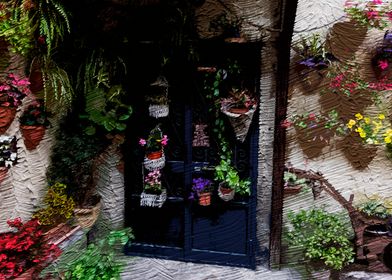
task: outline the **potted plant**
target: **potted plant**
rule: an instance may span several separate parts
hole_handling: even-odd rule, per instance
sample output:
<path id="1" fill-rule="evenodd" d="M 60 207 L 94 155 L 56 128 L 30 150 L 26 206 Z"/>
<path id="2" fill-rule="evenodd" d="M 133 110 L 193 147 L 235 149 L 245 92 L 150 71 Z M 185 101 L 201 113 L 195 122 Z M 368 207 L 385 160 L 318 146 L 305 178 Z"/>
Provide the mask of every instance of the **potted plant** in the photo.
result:
<path id="1" fill-rule="evenodd" d="M 140 206 L 156 207 L 160 208 L 166 200 L 166 190 L 162 188 L 161 178 L 161 174 L 160 170 L 153 170 L 148 173 L 144 179 L 144 184 L 143 191 L 141 194 Z"/>
<path id="2" fill-rule="evenodd" d="M 312 34 L 311 36 L 306 38 L 301 36 L 301 42 L 292 48 L 299 54 L 301 60 L 297 63 L 309 69 L 313 69 L 320 70 L 327 68 L 330 64 L 333 59 L 334 61 L 334 56 L 326 51 L 325 45 L 325 41 L 322 41 L 320 34 Z"/>
<path id="3" fill-rule="evenodd" d="M 147 139 L 140 138 L 139 143 L 141 146 L 145 147 L 146 153 L 145 151 L 144 166 L 147 170 L 152 170 L 164 168 L 165 164 L 165 159 L 163 147 L 167 145 L 168 139 L 167 135 L 163 135 L 163 134 L 160 128 L 160 124 L 159 124 L 151 130 Z"/>
<path id="4" fill-rule="evenodd" d="M 44 198 L 44 202 L 46 205 L 46 207 L 41 209 L 34 213 L 33 218 L 37 218 L 41 225 L 55 225 L 64 221 L 72 217 L 74 210 L 75 204 L 72 198 L 66 194 L 66 185 L 57 182 L 53 185 L 48 187 L 48 190 Z"/>
<path id="5" fill-rule="evenodd" d="M 169 107 L 168 90 L 169 84 L 164 76 L 159 76 L 155 82 L 151 83 L 151 94 L 146 97 L 146 99 L 149 103 L 149 114 L 151 117 L 158 118 L 167 117 L 169 113 Z"/>
<path id="6" fill-rule="evenodd" d="M 38 220 L 33 219 L 22 224 L 20 217 L 7 222 L 10 227 L 14 229 L 12 231 L 0 234 L 0 279 L 15 279 L 27 270 L 29 275 L 23 275 L 25 279 L 36 279 L 36 274 L 40 272 L 44 267 L 54 260 L 61 254 L 61 250 L 56 245 L 50 244 L 45 240 L 44 234 L 40 227 Z"/>
<path id="7" fill-rule="evenodd" d="M 231 13 L 227 14 L 228 13 L 221 13 L 212 20 L 209 25 L 209 30 L 214 32 L 218 34 L 225 39 L 226 42 L 238 43 L 242 43 L 246 41 L 245 38 L 242 38 L 240 32 L 240 28 L 243 21 L 242 19 Z"/>
<path id="8" fill-rule="evenodd" d="M 305 178 L 298 178 L 296 174 L 285 170 L 284 175 L 284 194 L 288 195 L 300 193 L 299 192 L 304 188 L 310 187 L 308 185 L 308 180 Z"/>
<path id="9" fill-rule="evenodd" d="M 0 134 L 4 134 L 12 122 L 14 118 L 16 113 L 16 109 L 21 105 L 22 101 L 30 92 L 28 87 L 30 83 L 27 78 L 21 78 L 11 72 L 0 84 Z"/>
<path id="10" fill-rule="evenodd" d="M 38 146 L 44 135 L 46 127 L 50 124 L 47 118 L 47 113 L 43 104 L 43 101 L 38 100 L 32 104 L 27 107 L 20 119 L 20 127 L 24 140 L 25 145 L 27 150 L 34 150 Z"/>
<path id="11" fill-rule="evenodd" d="M 381 78 L 385 77 L 388 73 L 390 68 L 390 64 L 392 61 L 392 34 L 390 31 L 386 31 L 384 35 L 383 41 L 382 45 L 376 48 L 376 53 L 374 57 L 372 59 L 372 65 L 374 70 L 377 77 L 377 78 Z"/>
<path id="12" fill-rule="evenodd" d="M 200 178 L 194 178 L 192 181 L 193 185 L 192 187 L 192 191 L 190 197 L 190 199 L 194 199 L 195 194 L 197 196 L 199 205 L 204 206 L 209 206 L 211 203 L 211 194 L 212 189 L 211 184 L 211 180 L 204 178 L 198 177 Z"/>
<path id="13" fill-rule="evenodd" d="M 221 99 L 221 111 L 228 117 L 230 122 L 233 127 L 237 140 L 244 142 L 250 126 L 254 112 L 256 111 L 257 106 L 257 102 L 255 98 L 251 96 L 248 90 L 242 89 L 232 88 L 229 92 L 229 97 Z"/>
<path id="14" fill-rule="evenodd" d="M 0 183 L 4 180 L 6 175 L 9 168 L 12 167 L 15 163 L 17 159 L 17 154 L 16 137 L 12 136 L 0 135 Z"/>
<path id="15" fill-rule="evenodd" d="M 251 183 L 249 179 L 243 180 L 240 179 L 238 172 L 232 165 L 230 159 L 225 159 L 221 158 L 220 164 L 215 167 L 215 180 L 219 182 L 218 194 L 221 199 L 225 201 L 231 201 L 234 197 L 235 193 L 242 196 L 250 194 L 250 185 Z"/>

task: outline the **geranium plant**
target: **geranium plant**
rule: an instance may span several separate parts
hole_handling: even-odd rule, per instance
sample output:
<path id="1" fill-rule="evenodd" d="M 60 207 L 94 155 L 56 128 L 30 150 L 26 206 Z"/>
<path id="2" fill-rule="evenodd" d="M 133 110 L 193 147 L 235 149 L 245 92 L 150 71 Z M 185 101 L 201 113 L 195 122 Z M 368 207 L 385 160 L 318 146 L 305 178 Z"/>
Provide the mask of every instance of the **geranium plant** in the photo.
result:
<path id="1" fill-rule="evenodd" d="M 385 114 L 380 114 L 376 117 L 371 118 L 363 115 L 359 113 L 355 114 L 355 119 L 350 119 L 346 125 L 350 130 L 354 130 L 367 144 L 384 145 L 392 143 L 392 131 L 391 124 L 385 120 Z"/>
<path id="2" fill-rule="evenodd" d="M 333 68 L 332 66 L 326 76 L 330 79 L 329 87 L 332 92 L 338 94 L 343 94 L 349 96 L 355 93 L 360 90 L 365 90 L 369 88 L 369 83 L 363 80 L 359 74 L 359 70 L 357 65 L 351 66 L 347 65 L 342 67 L 336 63 Z"/>
<path id="3" fill-rule="evenodd" d="M 0 167 L 12 167 L 15 163 L 17 159 L 17 153 L 16 138 L 15 136 L 11 136 L 1 135 L 0 138 Z"/>
<path id="4" fill-rule="evenodd" d="M 374 28 L 382 30 L 387 27 L 392 18 L 392 13 L 388 1 L 382 0 L 348 0 L 345 4 L 345 11 L 350 18 L 360 25 L 369 28 Z"/>
<path id="5" fill-rule="evenodd" d="M 146 193 L 159 195 L 162 191 L 161 177 L 161 173 L 160 170 L 155 170 L 149 172 L 144 179 L 144 190 Z"/>
<path id="6" fill-rule="evenodd" d="M 321 70 L 319 69 L 327 68 L 331 62 L 335 58 L 332 54 L 327 52 L 325 46 L 325 41 L 321 40 L 320 34 L 312 34 L 309 38 L 301 37 L 301 42 L 292 48 L 300 55 L 301 59 L 298 63 L 307 67 L 316 69 Z"/>
<path id="7" fill-rule="evenodd" d="M 151 130 L 149 136 L 147 140 L 142 138 L 139 139 L 139 144 L 144 147 L 145 147 L 147 152 L 153 152 L 160 151 L 164 148 L 163 147 L 167 145 L 168 141 L 169 140 L 167 135 L 163 135 L 163 134 L 160 128 L 160 125 L 157 125 L 156 127 Z"/>
<path id="8" fill-rule="evenodd" d="M 21 104 L 23 99 L 30 93 L 29 87 L 30 81 L 26 78 L 22 78 L 10 72 L 6 78 L 0 85 L 0 106 L 7 107 L 17 107 Z"/>
<path id="9" fill-rule="evenodd" d="M 61 222 L 72 217 L 75 205 L 75 204 L 72 198 L 67 196 L 66 191 L 66 185 L 57 182 L 53 185 L 48 187 L 48 190 L 45 196 L 44 201 L 46 207 L 41 209 L 34 214 L 33 217 L 39 220 L 40 224 L 45 225 L 51 225 L 56 223 Z"/>
<path id="10" fill-rule="evenodd" d="M 31 267 L 38 266 L 45 267 L 50 262 L 57 258 L 61 254 L 61 250 L 55 245 L 47 243 L 44 238 L 43 232 L 40 228 L 39 221 L 35 219 L 22 223 L 21 218 L 15 218 L 17 219 L 7 221 L 8 225 L 14 229 L 14 231 L 5 233 L 0 235 L 0 279 L 13 279 Z"/>

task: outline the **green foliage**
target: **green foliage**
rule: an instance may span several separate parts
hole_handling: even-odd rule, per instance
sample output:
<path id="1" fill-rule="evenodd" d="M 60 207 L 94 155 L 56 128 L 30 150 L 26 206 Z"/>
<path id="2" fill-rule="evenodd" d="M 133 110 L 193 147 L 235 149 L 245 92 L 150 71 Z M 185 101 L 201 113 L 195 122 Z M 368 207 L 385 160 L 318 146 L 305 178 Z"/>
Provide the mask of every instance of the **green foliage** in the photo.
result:
<path id="1" fill-rule="evenodd" d="M 113 84 L 113 80 L 116 78 L 116 74 L 125 74 L 126 68 L 122 60 L 118 57 L 111 61 L 104 57 L 103 50 L 94 51 L 85 64 L 79 69 L 78 82 L 78 88 L 82 88 L 86 102 L 86 114 L 80 117 L 90 121 L 90 125 L 85 129 L 85 133 L 89 135 L 95 134 L 98 126 L 108 132 L 123 132 L 126 128 L 126 123 L 132 113 L 132 107 L 123 103 L 122 100 L 126 94 L 121 83 Z"/>
<path id="2" fill-rule="evenodd" d="M 390 198 L 386 198 L 379 196 L 381 195 L 374 194 L 370 196 L 364 195 L 366 199 L 363 199 L 357 203 L 356 204 L 356 208 L 360 211 L 369 216 L 373 216 L 384 219 L 389 217 L 392 216 L 392 199 Z"/>
<path id="3" fill-rule="evenodd" d="M 249 179 L 243 180 L 240 179 L 238 172 L 232 165 L 230 159 L 221 159 L 220 164 L 215 167 L 215 180 L 217 180 L 221 182 L 225 182 L 227 187 L 231 189 L 234 189 L 237 194 L 242 195 L 249 195 L 250 193 L 250 185 L 251 183 Z"/>
<path id="4" fill-rule="evenodd" d="M 9 5 L 1 4 L 3 5 L 0 10 L 0 37 L 4 37 L 6 41 L 10 44 L 10 50 L 15 53 L 19 53 L 25 56 L 33 47 L 33 29 L 34 25 L 31 20 L 27 12 L 18 7 L 13 8 Z"/>
<path id="5" fill-rule="evenodd" d="M 321 60 L 325 61 L 328 60 L 327 53 L 325 47 L 325 42 L 321 40 L 320 34 L 315 33 L 308 37 L 301 37 L 300 43 L 292 48 L 304 59 L 312 57 Z"/>
<path id="6" fill-rule="evenodd" d="M 69 264 L 65 273 L 65 279 L 70 280 L 111 280 L 120 279 L 120 273 L 122 269 L 123 263 L 117 260 L 116 251 L 116 244 L 125 245 L 129 240 L 134 238 L 130 228 L 126 228 L 126 229 L 110 232 L 107 236 L 100 240 L 95 244 L 91 244 L 84 250 L 80 256 Z"/>
<path id="7" fill-rule="evenodd" d="M 38 219 L 42 225 L 50 225 L 55 224 L 72 217 L 75 204 L 72 198 L 67 196 L 65 191 L 66 185 L 57 182 L 53 185 L 48 187 L 48 190 L 45 196 L 44 202 L 47 206 L 45 208 L 41 209 L 34 214 L 33 217 Z"/>
<path id="8" fill-rule="evenodd" d="M 298 185 L 302 187 L 308 187 L 308 180 L 305 178 L 298 178 L 296 174 L 294 173 L 289 172 L 285 171 L 284 173 L 284 177 L 285 185 L 289 185 L 291 186 Z"/>
<path id="9" fill-rule="evenodd" d="M 320 260 L 328 267 L 339 270 L 343 268 L 346 265 L 354 261 L 354 256 L 353 245 L 349 239 L 349 230 L 339 215 L 329 213 L 321 209 L 312 209 L 307 211 L 302 210 L 296 214 L 292 212 L 288 213 L 288 218 L 293 228 L 287 235 L 287 239 L 290 245 L 299 246 L 304 250 L 305 257 L 311 260 Z"/>
<path id="10" fill-rule="evenodd" d="M 211 21 L 209 26 L 209 30 L 222 34 L 222 36 L 226 37 L 233 36 L 239 36 L 239 30 L 243 20 L 232 13 L 222 13 L 217 16 Z"/>

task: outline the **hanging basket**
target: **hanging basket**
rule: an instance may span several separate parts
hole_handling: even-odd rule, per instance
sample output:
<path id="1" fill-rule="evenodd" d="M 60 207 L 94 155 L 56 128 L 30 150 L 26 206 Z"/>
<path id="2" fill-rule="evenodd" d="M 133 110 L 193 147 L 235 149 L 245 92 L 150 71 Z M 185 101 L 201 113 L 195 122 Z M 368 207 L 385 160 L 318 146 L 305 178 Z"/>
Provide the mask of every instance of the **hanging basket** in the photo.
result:
<path id="1" fill-rule="evenodd" d="M 229 201 L 233 199 L 235 194 L 235 190 L 224 187 L 224 183 L 222 181 L 219 185 L 218 192 L 218 196 L 224 201 Z"/>
<path id="2" fill-rule="evenodd" d="M 257 105 L 255 104 L 248 110 L 239 111 L 233 108 L 227 107 L 228 106 L 223 106 L 221 107 L 221 111 L 227 116 L 228 116 L 230 122 L 234 130 L 236 137 L 240 142 L 244 142 L 246 137 L 249 130 L 250 124 L 251 124 L 254 112 L 256 111 Z"/>
<path id="3" fill-rule="evenodd" d="M 74 215 L 79 225 L 83 228 L 90 228 L 93 226 L 97 219 L 99 215 L 101 207 L 101 202 L 98 202 L 95 206 L 86 208 L 75 208 L 74 211 Z"/>
<path id="4" fill-rule="evenodd" d="M 1 107 L 0 105 L 0 135 L 5 133 L 11 124 L 16 114 L 16 108 L 12 107 Z"/>
<path id="5" fill-rule="evenodd" d="M 149 106 L 149 115 L 154 118 L 160 118 L 167 117 L 169 114 L 169 105 L 165 104 L 152 104 L 150 105 Z"/>
<path id="6" fill-rule="evenodd" d="M 6 167 L 0 167 L 0 184 L 3 182 L 6 177 L 8 170 L 8 168 Z"/>
<path id="7" fill-rule="evenodd" d="M 160 195 L 152 194 L 145 193 L 144 190 L 141 194 L 140 206 L 151 207 L 156 207 L 161 208 L 167 198 L 166 189 L 162 189 L 162 193 Z"/>
<path id="8" fill-rule="evenodd" d="M 42 125 L 36 126 L 21 125 L 20 127 L 24 139 L 24 143 L 26 147 L 26 149 L 30 151 L 35 149 L 43 138 L 44 136 L 46 127 Z"/>
<path id="9" fill-rule="evenodd" d="M 165 165 L 165 157 L 163 153 L 162 152 L 162 156 L 160 158 L 154 159 L 150 159 L 146 156 L 144 159 L 144 166 L 147 170 L 151 171 L 159 169 L 162 169 Z"/>
<path id="10" fill-rule="evenodd" d="M 199 205 L 204 206 L 209 206 L 211 203 L 211 192 L 206 192 L 202 193 L 199 193 L 198 196 L 199 199 L 198 200 Z"/>

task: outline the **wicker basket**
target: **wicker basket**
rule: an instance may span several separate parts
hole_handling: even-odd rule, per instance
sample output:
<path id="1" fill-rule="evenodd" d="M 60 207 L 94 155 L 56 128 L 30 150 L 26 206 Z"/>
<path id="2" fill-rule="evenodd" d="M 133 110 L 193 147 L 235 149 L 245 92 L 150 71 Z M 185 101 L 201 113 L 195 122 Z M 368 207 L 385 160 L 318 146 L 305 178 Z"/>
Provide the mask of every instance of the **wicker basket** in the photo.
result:
<path id="1" fill-rule="evenodd" d="M 151 207 L 158 207 L 158 208 L 162 207 L 162 206 L 166 200 L 167 196 L 166 191 L 166 189 L 162 189 L 162 193 L 159 195 L 152 194 L 148 194 L 143 191 L 141 194 L 140 206 Z"/>
<path id="2" fill-rule="evenodd" d="M 101 206 L 101 202 L 98 202 L 94 207 L 88 208 L 75 208 L 74 211 L 74 215 L 79 225 L 83 228 L 90 228 L 93 226 L 97 219 L 100 212 Z"/>
<path id="3" fill-rule="evenodd" d="M 224 201 L 229 201 L 233 199 L 235 194 L 235 190 L 234 189 L 230 189 L 223 187 L 224 183 L 220 183 L 219 185 L 218 192 L 218 196 Z M 229 190 L 231 191 L 228 191 Z"/>
<path id="4" fill-rule="evenodd" d="M 157 159 L 148 159 L 146 156 L 144 159 L 144 166 L 147 170 L 151 171 L 159 169 L 162 169 L 165 165 L 165 157 L 163 153 L 162 157 L 161 157 Z"/>
<path id="5" fill-rule="evenodd" d="M 149 105 L 149 115 L 152 117 L 156 118 L 160 118 L 167 117 L 169 114 L 169 105 L 165 104 L 153 104 Z"/>
<path id="6" fill-rule="evenodd" d="M 230 122 L 234 130 L 236 137 L 240 142 L 244 142 L 248 132 L 250 125 L 251 124 L 254 112 L 256 111 L 257 105 L 253 105 L 246 113 L 236 113 L 230 112 L 230 108 L 228 107 L 222 107 L 221 110 L 224 114 L 228 116 Z"/>

